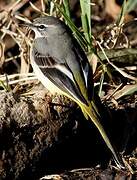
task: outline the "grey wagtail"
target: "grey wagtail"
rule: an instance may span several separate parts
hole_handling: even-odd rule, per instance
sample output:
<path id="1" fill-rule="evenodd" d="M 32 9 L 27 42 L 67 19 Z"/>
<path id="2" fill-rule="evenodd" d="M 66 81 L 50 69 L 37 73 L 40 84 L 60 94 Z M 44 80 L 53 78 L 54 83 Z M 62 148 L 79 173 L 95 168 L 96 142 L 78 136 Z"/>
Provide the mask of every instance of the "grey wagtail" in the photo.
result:
<path id="1" fill-rule="evenodd" d="M 114 157 L 115 162 L 118 168 L 123 168 L 122 162 L 113 147 L 104 129 L 99 120 L 100 117 L 96 106 L 94 102 L 93 92 L 92 71 L 89 63 L 87 57 L 75 38 L 73 36 L 70 30 L 67 25 L 58 19 L 54 17 L 48 16 L 37 18 L 31 23 L 27 23 L 24 25 L 31 28 L 35 33 L 35 38 L 31 48 L 30 58 L 33 69 L 37 77 L 48 90 L 53 93 L 58 93 L 66 96 L 76 102 L 80 106 L 83 113 L 86 119 L 90 119 L 95 125 L 99 131 L 106 144 L 112 153 Z"/>

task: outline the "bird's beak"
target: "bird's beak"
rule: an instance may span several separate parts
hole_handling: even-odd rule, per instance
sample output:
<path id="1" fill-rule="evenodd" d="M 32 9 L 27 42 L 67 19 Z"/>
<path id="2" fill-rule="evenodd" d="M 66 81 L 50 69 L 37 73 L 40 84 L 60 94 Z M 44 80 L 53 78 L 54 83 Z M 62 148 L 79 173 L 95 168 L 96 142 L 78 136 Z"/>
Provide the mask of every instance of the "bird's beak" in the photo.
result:
<path id="1" fill-rule="evenodd" d="M 33 27 L 35 26 L 31 23 L 29 23 L 25 22 L 24 25 L 24 26 L 32 28 Z"/>

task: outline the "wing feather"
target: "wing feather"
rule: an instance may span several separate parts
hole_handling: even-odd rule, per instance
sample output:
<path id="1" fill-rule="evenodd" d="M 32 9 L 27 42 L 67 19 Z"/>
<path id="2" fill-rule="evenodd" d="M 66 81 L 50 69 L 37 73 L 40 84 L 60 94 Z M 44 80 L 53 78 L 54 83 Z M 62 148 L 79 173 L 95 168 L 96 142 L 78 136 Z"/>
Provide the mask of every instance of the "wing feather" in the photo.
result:
<path id="1" fill-rule="evenodd" d="M 92 68 L 91 68 L 88 60 L 85 54 L 79 44 L 75 42 L 77 41 L 73 40 L 73 46 L 72 50 L 77 57 L 79 62 L 80 62 L 81 69 L 83 74 L 85 84 L 88 96 L 88 98 L 91 102 L 93 95 L 93 82 L 92 78 L 93 76 L 92 72 Z"/>
<path id="2" fill-rule="evenodd" d="M 87 103 L 79 88 L 75 82 L 74 78 L 72 73 L 66 65 L 62 63 L 63 64 L 55 63 L 58 62 L 55 57 L 51 57 L 49 54 L 45 56 L 37 52 L 35 48 L 36 53 L 35 51 L 34 53 L 35 57 L 34 58 L 35 63 L 37 64 L 44 75 L 55 85 L 64 92 L 75 99 L 76 99 L 83 103 L 87 105 Z"/>

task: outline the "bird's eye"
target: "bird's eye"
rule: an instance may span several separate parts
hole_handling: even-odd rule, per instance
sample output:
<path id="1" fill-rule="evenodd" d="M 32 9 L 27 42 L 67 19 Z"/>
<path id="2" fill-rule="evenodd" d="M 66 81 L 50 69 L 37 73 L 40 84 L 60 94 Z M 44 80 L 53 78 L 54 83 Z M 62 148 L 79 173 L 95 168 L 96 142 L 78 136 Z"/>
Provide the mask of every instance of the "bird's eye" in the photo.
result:
<path id="1" fill-rule="evenodd" d="M 40 25 L 37 27 L 41 30 L 44 30 L 46 27 L 44 25 Z"/>

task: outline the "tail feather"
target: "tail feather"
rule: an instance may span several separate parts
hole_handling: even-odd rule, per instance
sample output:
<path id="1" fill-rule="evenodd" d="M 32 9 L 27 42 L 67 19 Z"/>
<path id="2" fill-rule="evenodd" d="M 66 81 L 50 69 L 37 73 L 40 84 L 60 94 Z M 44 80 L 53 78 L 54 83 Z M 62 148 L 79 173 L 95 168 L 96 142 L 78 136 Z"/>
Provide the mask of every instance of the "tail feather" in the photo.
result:
<path id="1" fill-rule="evenodd" d="M 99 121 L 99 112 L 98 114 L 97 109 L 93 101 L 91 102 L 93 103 L 89 103 L 89 106 L 85 105 L 81 104 L 83 105 L 80 105 L 81 108 L 86 119 L 88 119 L 88 117 L 90 118 L 95 125 L 99 131 L 106 144 L 112 153 L 114 158 L 114 160 L 118 168 L 119 167 L 120 169 L 124 169 L 124 166 L 122 160 L 117 154 L 112 145 L 103 127 Z"/>

